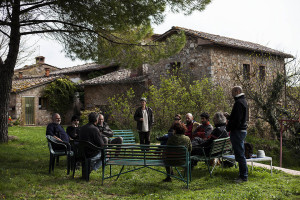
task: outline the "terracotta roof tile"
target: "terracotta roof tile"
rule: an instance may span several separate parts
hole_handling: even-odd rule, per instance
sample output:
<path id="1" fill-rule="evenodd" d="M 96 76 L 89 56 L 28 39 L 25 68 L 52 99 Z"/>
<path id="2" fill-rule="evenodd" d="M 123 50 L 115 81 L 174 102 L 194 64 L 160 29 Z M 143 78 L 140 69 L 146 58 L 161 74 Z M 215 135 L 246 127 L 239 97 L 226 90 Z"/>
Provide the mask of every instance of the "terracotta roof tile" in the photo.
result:
<path id="1" fill-rule="evenodd" d="M 162 40 L 166 37 L 179 31 L 183 31 L 187 34 L 193 36 L 198 37 L 202 39 L 207 40 L 215 44 L 226 46 L 253 51 L 265 53 L 270 53 L 270 54 L 282 56 L 286 58 L 293 58 L 292 54 L 287 54 L 283 52 L 269 48 L 270 47 L 263 46 L 259 44 L 254 43 L 240 40 L 222 36 L 212 34 L 193 30 L 175 26 L 173 28 L 162 34 L 158 37 L 156 35 L 156 41 Z"/>
<path id="2" fill-rule="evenodd" d="M 27 78 L 13 80 L 12 85 L 11 93 L 12 92 L 20 92 L 36 87 L 49 83 L 55 80 L 61 76 L 53 76 L 49 77 L 45 77 Z"/>
<path id="3" fill-rule="evenodd" d="M 131 77 L 131 70 L 127 69 L 122 69 L 108 74 L 91 79 L 83 82 L 79 85 L 99 85 L 103 84 L 120 83 L 130 83 L 142 81 L 147 77 L 146 75 L 140 76 Z"/>
<path id="4" fill-rule="evenodd" d="M 88 64 L 79 65 L 67 68 L 65 68 L 59 71 L 56 71 L 50 72 L 50 75 L 65 74 L 75 73 L 91 71 L 102 69 L 108 68 L 109 67 L 114 66 L 113 64 L 109 65 L 106 65 L 94 63 L 86 63 Z"/>

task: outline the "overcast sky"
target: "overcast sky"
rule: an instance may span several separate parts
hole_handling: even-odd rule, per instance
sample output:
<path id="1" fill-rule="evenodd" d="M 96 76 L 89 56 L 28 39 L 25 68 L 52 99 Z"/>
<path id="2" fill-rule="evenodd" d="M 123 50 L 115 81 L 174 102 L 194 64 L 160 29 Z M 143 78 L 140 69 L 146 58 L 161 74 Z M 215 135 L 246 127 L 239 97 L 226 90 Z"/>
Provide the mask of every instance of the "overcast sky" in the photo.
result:
<path id="1" fill-rule="evenodd" d="M 297 56 L 300 52 L 300 0 L 212 0 L 211 4 L 207 6 L 206 10 L 202 12 L 195 12 L 189 16 L 185 16 L 181 14 L 166 13 L 166 17 L 164 22 L 158 26 L 154 25 L 154 32 L 160 34 L 165 32 L 173 26 L 178 26 L 186 28 L 209 33 L 233 38 L 256 43 Z M 42 39 L 38 41 L 38 47 L 32 57 L 41 55 L 46 57 L 45 63 L 62 68 L 69 67 L 85 63 L 87 62 L 78 60 L 74 61 L 66 58 L 61 46 L 54 41 Z M 28 64 L 33 64 L 35 60 L 29 60 L 21 66 Z"/>

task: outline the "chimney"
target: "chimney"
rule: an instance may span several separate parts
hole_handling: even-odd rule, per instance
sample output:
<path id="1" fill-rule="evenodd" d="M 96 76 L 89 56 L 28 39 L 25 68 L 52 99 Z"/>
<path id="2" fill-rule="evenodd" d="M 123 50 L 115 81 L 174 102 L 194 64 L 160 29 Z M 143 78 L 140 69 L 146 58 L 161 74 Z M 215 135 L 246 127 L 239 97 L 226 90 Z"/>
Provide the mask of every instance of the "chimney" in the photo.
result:
<path id="1" fill-rule="evenodd" d="M 50 72 L 50 68 L 45 68 L 45 76 L 48 77 L 49 77 Z"/>
<path id="2" fill-rule="evenodd" d="M 44 64 L 45 62 L 45 57 L 41 56 L 39 56 L 35 58 L 36 60 L 36 64 Z"/>
<path id="3" fill-rule="evenodd" d="M 23 77 L 23 72 L 21 70 L 19 73 L 19 79 L 22 79 Z"/>

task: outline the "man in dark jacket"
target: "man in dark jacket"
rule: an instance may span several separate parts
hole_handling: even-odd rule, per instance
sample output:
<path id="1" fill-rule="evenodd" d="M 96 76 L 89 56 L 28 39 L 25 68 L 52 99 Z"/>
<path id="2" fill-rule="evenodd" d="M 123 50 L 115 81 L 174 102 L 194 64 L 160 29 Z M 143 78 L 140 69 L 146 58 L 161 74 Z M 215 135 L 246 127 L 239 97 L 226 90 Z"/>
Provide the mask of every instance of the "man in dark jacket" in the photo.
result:
<path id="1" fill-rule="evenodd" d="M 99 114 L 95 112 L 93 112 L 88 115 L 89 123 L 81 127 L 79 134 L 79 139 L 82 140 L 90 142 L 96 146 L 101 147 L 105 146 L 100 133 L 100 132 L 96 125 L 97 125 L 99 116 Z M 87 156 L 91 158 L 91 166 L 93 170 L 97 170 L 101 165 L 101 151 L 89 150 L 86 153 Z"/>
<path id="2" fill-rule="evenodd" d="M 135 111 L 134 118 L 136 122 L 137 120 L 137 129 L 139 133 L 140 143 L 141 144 L 145 144 L 149 145 L 150 143 L 150 129 L 154 122 L 154 117 L 152 111 L 153 110 L 149 107 L 146 107 L 146 102 L 147 102 L 146 98 L 142 98 L 140 99 L 141 105 L 141 107 L 137 108 L 136 113 Z"/>
<path id="3" fill-rule="evenodd" d="M 52 116 L 52 123 L 48 124 L 46 131 L 46 135 L 49 135 L 55 138 L 57 141 L 67 143 L 68 145 L 69 141 L 69 137 L 62 126 L 60 125 L 61 121 L 61 118 L 59 114 L 58 113 L 54 113 Z M 54 149 L 58 149 L 60 148 L 54 145 L 53 146 Z"/>
<path id="4" fill-rule="evenodd" d="M 230 131 L 230 138 L 234 152 L 236 161 L 239 163 L 239 178 L 235 181 L 239 183 L 242 182 L 246 182 L 248 179 L 248 171 L 247 164 L 245 156 L 244 142 L 247 134 L 248 109 L 248 105 L 241 87 L 239 86 L 235 86 L 232 90 L 232 96 L 234 97 L 235 101 L 232 111 L 229 117 L 229 120 L 227 126 L 227 131 Z"/>
<path id="5" fill-rule="evenodd" d="M 107 144 L 122 144 L 123 142 L 123 138 L 121 137 L 117 137 L 113 139 L 110 138 L 113 137 L 114 133 L 113 132 L 109 126 L 105 121 L 104 123 L 104 116 L 101 114 L 100 113 L 97 126 L 100 132 L 104 143 Z"/>

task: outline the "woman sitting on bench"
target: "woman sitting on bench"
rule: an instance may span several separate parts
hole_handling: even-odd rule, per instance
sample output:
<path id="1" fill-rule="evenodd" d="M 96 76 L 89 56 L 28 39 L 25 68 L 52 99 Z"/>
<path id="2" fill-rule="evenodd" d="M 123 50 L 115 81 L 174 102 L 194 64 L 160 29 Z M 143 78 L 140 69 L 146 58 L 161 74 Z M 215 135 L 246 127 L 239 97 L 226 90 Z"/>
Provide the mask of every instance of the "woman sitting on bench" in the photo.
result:
<path id="1" fill-rule="evenodd" d="M 168 138 L 167 145 L 181 145 L 186 146 L 189 152 L 191 152 L 192 148 L 191 142 L 189 137 L 184 135 L 187 129 L 185 125 L 183 123 L 176 121 L 173 125 L 174 134 L 170 137 Z M 178 165 L 185 164 L 180 162 L 185 162 L 185 160 L 165 160 L 166 164 L 173 165 Z M 170 166 L 168 166 L 167 168 L 166 166 L 167 178 L 162 181 L 166 182 L 171 182 L 171 178 L 170 175 L 172 172 L 172 170 Z"/>

